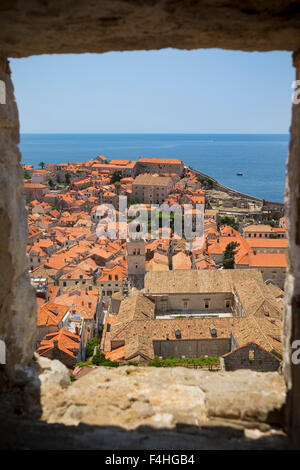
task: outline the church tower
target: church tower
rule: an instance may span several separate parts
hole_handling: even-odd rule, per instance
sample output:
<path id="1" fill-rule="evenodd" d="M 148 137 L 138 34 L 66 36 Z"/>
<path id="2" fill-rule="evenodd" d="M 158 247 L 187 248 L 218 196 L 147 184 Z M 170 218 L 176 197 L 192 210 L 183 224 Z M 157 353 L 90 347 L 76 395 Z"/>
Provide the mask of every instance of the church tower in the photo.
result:
<path id="1" fill-rule="evenodd" d="M 141 289 L 144 287 L 145 265 L 145 240 L 135 240 L 127 239 L 127 272 L 128 278 L 132 287 L 136 287 L 137 289 Z"/>

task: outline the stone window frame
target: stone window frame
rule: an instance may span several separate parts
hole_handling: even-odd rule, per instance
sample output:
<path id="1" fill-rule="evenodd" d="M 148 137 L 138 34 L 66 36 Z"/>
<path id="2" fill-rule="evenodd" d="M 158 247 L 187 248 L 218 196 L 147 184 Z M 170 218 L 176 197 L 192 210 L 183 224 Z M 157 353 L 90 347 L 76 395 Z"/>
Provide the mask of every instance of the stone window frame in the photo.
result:
<path id="1" fill-rule="evenodd" d="M 63 41 L 54 34 L 44 35 L 45 26 L 41 27 L 41 14 L 38 10 L 32 21 L 38 28 L 32 28 L 31 23 L 26 24 L 22 9 L 26 9 L 25 3 L 21 2 L 22 6 L 7 18 L 5 12 L 0 30 L 2 44 L 0 63 L 0 79 L 6 83 L 6 106 L 0 106 L 0 137 L 2 153 L 2 166 L 0 190 L 1 242 L 0 265 L 5 273 L 0 301 L 0 337 L 4 337 L 8 351 L 7 362 L 3 369 L 9 383 L 17 383 L 17 377 L 20 369 L 27 367 L 32 359 L 35 331 L 36 305 L 27 270 L 26 247 L 26 215 L 22 198 L 23 188 L 23 179 L 20 163 L 18 114 L 7 57 L 24 57 L 35 54 L 61 52 L 106 52 L 112 49 L 111 39 L 99 38 L 99 21 L 97 25 L 97 37 L 93 21 L 90 26 L 91 31 L 86 41 L 80 42 L 81 27 L 74 16 L 74 25 Z M 289 25 L 295 21 L 289 2 L 283 2 L 276 14 L 268 9 L 264 1 L 259 12 L 255 6 L 250 13 L 243 11 L 236 5 L 221 6 L 217 15 L 213 4 L 208 7 L 206 18 L 198 23 L 202 16 L 191 14 L 191 8 L 187 4 L 184 16 L 179 8 L 168 12 L 168 19 L 162 15 L 163 20 L 170 25 L 174 15 L 178 22 L 178 35 L 174 36 L 166 31 L 161 35 L 143 31 L 144 26 L 135 25 L 136 38 L 132 36 L 129 42 L 123 41 L 123 35 L 115 36 L 116 41 L 112 46 L 121 50 L 168 47 L 193 48 L 219 47 L 249 51 L 293 50 L 293 64 L 296 70 L 296 79 L 300 81 L 299 31 L 296 24 Z M 285 198 L 289 245 L 289 263 L 286 279 L 285 310 L 283 336 L 284 364 L 284 374 L 288 390 L 286 412 L 286 421 L 288 430 L 300 446 L 300 407 L 299 403 L 300 387 L 300 365 L 291 363 L 292 342 L 300 338 L 300 187 L 299 139 L 300 117 L 300 105 L 293 104 L 287 170 Z M 236 24 L 227 22 L 231 15 L 221 13 L 224 8 L 235 12 Z M 42 15 L 49 22 L 47 31 L 54 33 L 55 20 Z M 8 33 L 13 21 L 16 37 L 12 40 Z M 124 13 L 128 26 L 134 22 L 128 13 L 129 20 Z M 289 13 L 289 24 L 285 25 L 284 16 Z M 159 32 L 162 25 L 157 24 L 155 30 Z M 65 15 L 63 1 L 60 12 Z M 156 8 L 164 10 L 159 2 Z M 73 38 L 79 33 L 76 43 Z M 97 17 L 97 11 L 93 11 L 93 16 Z M 220 22 L 216 28 L 216 21 Z"/>

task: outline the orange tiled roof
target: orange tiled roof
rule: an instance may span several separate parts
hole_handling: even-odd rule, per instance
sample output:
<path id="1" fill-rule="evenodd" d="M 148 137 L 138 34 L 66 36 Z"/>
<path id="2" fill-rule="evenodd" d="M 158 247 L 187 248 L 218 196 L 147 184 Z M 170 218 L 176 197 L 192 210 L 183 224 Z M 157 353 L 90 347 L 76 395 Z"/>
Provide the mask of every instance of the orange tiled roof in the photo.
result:
<path id="1" fill-rule="evenodd" d="M 51 333 L 46 335 L 44 339 L 41 341 L 40 346 L 37 350 L 38 355 L 43 355 L 48 352 L 54 348 L 54 341 L 56 340 L 58 343 L 58 348 L 70 356 L 74 358 L 76 357 L 74 353 L 74 349 L 78 350 L 80 346 L 80 336 L 72 333 L 68 330 L 62 327 L 58 332 Z"/>
<path id="2" fill-rule="evenodd" d="M 254 267 L 270 267 L 277 268 L 275 267 L 287 268 L 287 261 L 286 254 L 284 253 L 251 253 L 249 256 L 249 266 Z"/>
<path id="3" fill-rule="evenodd" d="M 37 317 L 37 326 L 54 325 L 58 325 L 69 310 L 70 307 L 50 302 L 48 302 L 38 308 Z"/>
<path id="4" fill-rule="evenodd" d="M 145 163 L 164 164 L 182 164 L 182 161 L 178 159 L 164 158 L 146 158 L 140 157 L 138 160 L 138 162 Z"/>

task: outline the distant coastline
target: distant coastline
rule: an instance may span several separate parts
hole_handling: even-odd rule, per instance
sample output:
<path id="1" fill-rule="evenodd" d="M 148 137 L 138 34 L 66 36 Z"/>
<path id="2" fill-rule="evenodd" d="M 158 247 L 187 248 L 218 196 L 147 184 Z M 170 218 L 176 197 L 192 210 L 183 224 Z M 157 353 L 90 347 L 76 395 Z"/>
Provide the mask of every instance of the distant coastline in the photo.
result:
<path id="1" fill-rule="evenodd" d="M 36 166 L 42 161 L 49 163 L 64 163 L 89 160 L 97 155 L 102 154 L 109 158 L 123 158 L 134 160 L 141 156 L 148 157 L 178 158 L 197 170 L 210 175 L 220 183 L 235 190 L 271 201 L 283 202 L 286 154 L 288 150 L 289 134 L 284 134 L 21 134 L 20 148 L 22 153 L 22 162 Z M 242 178 L 236 175 L 236 171 L 242 171 L 244 175 Z"/>

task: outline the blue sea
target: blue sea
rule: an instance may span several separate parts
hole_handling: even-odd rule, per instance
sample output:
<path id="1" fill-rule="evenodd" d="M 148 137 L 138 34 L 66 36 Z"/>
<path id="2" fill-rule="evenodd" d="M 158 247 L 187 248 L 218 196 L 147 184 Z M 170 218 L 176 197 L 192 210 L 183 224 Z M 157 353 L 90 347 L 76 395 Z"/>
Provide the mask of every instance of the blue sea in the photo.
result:
<path id="1" fill-rule="evenodd" d="M 22 154 L 22 162 L 38 167 L 39 162 L 52 163 L 63 163 L 83 161 L 91 159 L 100 154 L 105 156 L 109 159 L 115 158 L 135 160 L 139 157 L 147 157 L 178 158 L 182 160 L 188 165 L 213 177 L 223 184 L 236 190 L 272 201 L 282 202 L 284 191 L 285 168 L 289 139 L 289 134 L 22 134 L 20 146 Z M 244 176 L 237 176 L 236 172 L 242 172 Z"/>

